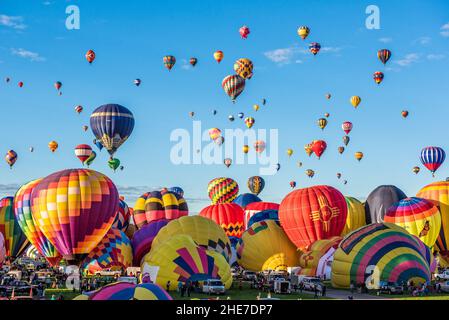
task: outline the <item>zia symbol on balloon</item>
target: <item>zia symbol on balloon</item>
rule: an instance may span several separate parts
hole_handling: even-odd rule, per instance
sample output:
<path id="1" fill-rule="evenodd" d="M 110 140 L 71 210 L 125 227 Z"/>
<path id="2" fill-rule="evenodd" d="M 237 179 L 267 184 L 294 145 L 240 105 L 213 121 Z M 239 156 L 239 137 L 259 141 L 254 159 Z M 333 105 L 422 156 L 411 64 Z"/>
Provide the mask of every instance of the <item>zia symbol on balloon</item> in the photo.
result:
<path id="1" fill-rule="evenodd" d="M 330 225 L 330 221 L 334 218 L 336 218 L 340 213 L 340 211 L 338 207 L 330 207 L 328 200 L 328 199 L 323 196 L 319 196 L 321 197 L 318 197 L 318 202 L 320 207 L 318 211 L 312 211 L 310 215 L 312 221 L 320 221 L 324 224 L 323 225 L 324 232 L 329 232 Z"/>

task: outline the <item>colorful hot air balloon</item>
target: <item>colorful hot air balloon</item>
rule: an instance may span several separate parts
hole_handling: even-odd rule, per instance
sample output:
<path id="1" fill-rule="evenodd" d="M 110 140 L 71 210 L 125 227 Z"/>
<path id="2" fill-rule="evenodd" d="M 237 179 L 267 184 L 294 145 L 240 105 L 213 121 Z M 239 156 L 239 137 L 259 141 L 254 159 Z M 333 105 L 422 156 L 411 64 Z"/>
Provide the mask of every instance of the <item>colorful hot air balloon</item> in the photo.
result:
<path id="1" fill-rule="evenodd" d="M 88 130 L 88 126 L 86 125 L 83 126 L 83 131 L 87 132 L 86 131 Z"/>
<path id="2" fill-rule="evenodd" d="M 309 249 L 301 254 L 299 261 L 299 265 L 301 269 L 298 274 L 304 276 L 318 277 L 319 278 L 330 279 L 331 275 L 331 267 L 333 259 L 333 255 L 342 239 L 341 237 L 336 236 L 329 239 L 325 239 L 319 240 L 310 245 Z"/>
<path id="3" fill-rule="evenodd" d="M 93 150 L 89 157 L 85 160 L 83 164 L 88 166 L 86 167 L 89 167 L 92 163 L 96 157 L 96 152 L 94 151 Z"/>
<path id="4" fill-rule="evenodd" d="M 180 187 L 172 187 L 167 190 L 170 192 L 172 192 L 177 194 L 181 196 L 182 197 L 184 197 L 184 190 Z"/>
<path id="5" fill-rule="evenodd" d="M 62 86 L 62 83 L 60 81 L 56 81 L 58 82 L 55 82 L 54 87 L 57 88 L 55 89 L 59 91 Z"/>
<path id="6" fill-rule="evenodd" d="M 193 118 L 195 114 L 192 110 L 192 112 L 189 112 L 189 116 L 192 118 Z"/>
<path id="7" fill-rule="evenodd" d="M 342 146 L 338 147 L 338 152 L 341 154 L 343 154 L 345 150 L 346 149 Z"/>
<path id="8" fill-rule="evenodd" d="M 189 61 L 190 65 L 192 65 L 194 67 L 195 67 L 198 61 L 197 58 L 193 57 L 192 58 L 191 57 Z"/>
<path id="9" fill-rule="evenodd" d="M 176 58 L 175 57 L 171 55 L 166 55 L 168 56 L 164 56 L 163 59 L 164 66 L 170 71 L 171 71 L 176 62 Z"/>
<path id="10" fill-rule="evenodd" d="M 217 138 L 221 136 L 221 130 L 217 128 L 211 128 L 211 130 L 210 128 L 208 132 L 210 139 L 211 137 L 211 140 L 215 141 Z"/>
<path id="11" fill-rule="evenodd" d="M 391 57 L 391 51 L 387 49 L 382 49 L 378 51 L 377 55 L 380 61 L 385 65 Z"/>
<path id="12" fill-rule="evenodd" d="M 244 230 L 244 213 L 242 208 L 238 204 L 232 203 L 217 203 L 204 208 L 200 211 L 199 215 L 203 217 L 209 218 L 219 225 L 225 232 L 227 236 L 234 236 L 240 238 Z"/>
<path id="13" fill-rule="evenodd" d="M 338 179 L 340 179 L 342 175 L 341 173 L 337 173 L 336 175 Z"/>
<path id="14" fill-rule="evenodd" d="M 244 79 L 251 79 L 253 75 L 253 64 L 251 60 L 246 58 L 239 58 L 234 64 L 234 71 L 235 71 L 237 75 Z"/>
<path id="15" fill-rule="evenodd" d="M 154 191 L 145 193 L 138 198 L 134 206 L 133 215 L 134 222 L 138 229 L 142 228 L 145 225 L 158 220 L 171 220 L 188 215 L 188 207 L 187 203 L 183 197 L 177 193 L 171 192 L 164 189 L 160 191 Z"/>
<path id="16" fill-rule="evenodd" d="M 239 114 L 238 112 L 238 117 L 241 119 L 243 119 L 244 115 L 244 113 L 240 112 Z"/>
<path id="17" fill-rule="evenodd" d="M 248 227 L 248 223 L 249 221 L 254 215 L 263 211 L 269 210 L 273 210 L 277 211 L 279 208 L 279 203 L 265 202 L 260 201 L 262 202 L 255 202 L 247 205 L 244 210 L 244 222 L 246 227 Z"/>
<path id="18" fill-rule="evenodd" d="M 5 197 L 0 200 L 0 234 L 4 235 L 5 244 L 6 252 L 6 256 L 9 257 L 15 258 L 22 254 L 26 249 L 29 243 L 28 239 L 22 230 L 14 213 L 14 197 Z"/>
<path id="19" fill-rule="evenodd" d="M 112 229 L 113 228 L 126 232 L 127 229 L 129 225 L 129 223 L 131 216 L 131 212 L 128 206 L 124 200 L 120 199 L 119 200 L 119 208 L 116 215 L 112 225 Z"/>
<path id="20" fill-rule="evenodd" d="M 138 85 L 139 87 L 141 83 L 141 79 L 138 78 L 133 81 L 134 85 L 138 87 Z"/>
<path id="21" fill-rule="evenodd" d="M 437 239 L 441 229 L 441 216 L 439 210 L 431 201 L 415 197 L 403 199 L 389 208 L 384 217 L 384 221 L 388 223 L 393 223 L 403 228 L 413 235 L 417 237 L 426 244 L 429 248 L 433 247 Z"/>
<path id="22" fill-rule="evenodd" d="M 400 284 L 412 281 L 416 283 L 426 283 L 431 281 L 431 270 L 430 266 L 432 258 L 430 250 L 417 238 L 407 232 L 402 228 L 393 224 L 385 223 L 378 223 L 365 226 L 353 232 L 342 241 L 334 255 L 331 279 L 333 288 L 350 288 L 351 284 L 365 284 L 368 289 L 379 289 L 381 281 Z"/>
<path id="23" fill-rule="evenodd" d="M 229 121 L 233 122 L 235 119 L 233 115 L 229 115 L 228 118 Z"/>
<path id="24" fill-rule="evenodd" d="M 343 195 L 335 188 L 328 186 L 315 186 L 308 188 L 300 189 L 292 192 L 285 197 L 281 203 L 279 209 L 279 218 L 285 232 L 292 242 L 301 250 L 306 249 L 309 245 L 318 240 L 325 239 L 335 236 L 339 236 L 342 232 L 344 228 L 347 216 L 347 204 Z"/>
<path id="25" fill-rule="evenodd" d="M 232 159 L 230 158 L 225 158 L 223 162 L 226 167 L 229 168 L 232 164 Z"/>
<path id="26" fill-rule="evenodd" d="M 219 50 L 217 51 L 213 54 L 214 59 L 219 63 L 221 62 L 224 56 L 224 55 L 222 51 Z"/>
<path id="27" fill-rule="evenodd" d="M 87 61 L 90 63 L 88 64 L 90 64 L 95 60 L 96 56 L 95 52 L 92 50 L 88 50 L 85 56 Z"/>
<path id="28" fill-rule="evenodd" d="M 308 169 L 305 171 L 306 175 L 310 178 L 313 178 L 315 174 L 314 170 L 310 169 Z"/>
<path id="29" fill-rule="evenodd" d="M 216 178 L 210 181 L 208 185 L 207 191 L 210 198 L 213 204 L 222 203 L 229 203 L 233 201 L 237 196 L 239 192 L 239 187 L 236 181 L 230 178 L 220 177 L 222 178 Z"/>
<path id="30" fill-rule="evenodd" d="M 279 223 L 278 210 L 263 210 L 251 216 L 251 218 L 247 221 L 246 226 L 247 230 L 248 229 L 255 223 L 260 222 L 266 220 L 272 220 L 278 223 Z"/>
<path id="31" fill-rule="evenodd" d="M 30 152 L 34 152 L 34 147 L 30 147 L 29 150 Z"/>
<path id="32" fill-rule="evenodd" d="M 360 162 L 364 156 L 363 152 L 362 152 L 358 151 L 360 152 L 355 152 L 354 157 L 355 155 L 356 160 L 358 160 Z"/>
<path id="33" fill-rule="evenodd" d="M 51 152 L 55 152 L 56 151 L 58 147 L 58 143 L 56 141 L 52 141 L 50 142 L 49 142 L 48 146 Z"/>
<path id="34" fill-rule="evenodd" d="M 135 121 L 132 112 L 125 107 L 118 104 L 107 104 L 99 107 L 93 112 L 90 118 L 90 126 L 97 140 L 99 140 L 112 157 L 117 150 L 130 136 L 133 130 Z"/>
<path id="35" fill-rule="evenodd" d="M 243 39 L 247 39 L 247 38 L 250 33 L 250 29 L 245 25 L 243 26 L 239 29 L 239 33 L 242 38 Z"/>
<path id="36" fill-rule="evenodd" d="M 260 108 L 259 105 L 255 104 L 254 106 L 253 104 L 253 109 L 257 112 L 259 109 Z"/>
<path id="37" fill-rule="evenodd" d="M 236 98 L 242 93 L 245 87 L 245 79 L 237 75 L 229 75 L 224 78 L 222 82 L 222 86 L 226 94 L 231 98 L 232 102 L 235 102 Z"/>
<path id="38" fill-rule="evenodd" d="M 311 145 L 312 150 L 318 158 L 319 160 L 326 149 L 327 147 L 327 146 L 326 142 L 322 140 L 316 140 L 312 142 L 312 147 Z"/>
<path id="39" fill-rule="evenodd" d="M 344 123 L 343 121 L 342 128 L 343 130 L 346 134 L 347 135 L 350 133 L 353 127 L 353 124 L 351 122 L 347 121 L 345 121 Z"/>
<path id="40" fill-rule="evenodd" d="M 430 147 L 427 147 L 423 149 L 422 149 L 420 157 L 421 162 L 432 174 L 433 177 L 435 173 L 442 164 L 444 161 L 446 156 L 445 152 L 442 148 L 438 147 L 432 147 L 434 146 Z"/>
<path id="41" fill-rule="evenodd" d="M 346 221 L 345 226 L 341 234 L 342 238 L 348 234 L 353 231 L 358 229 L 361 227 L 366 225 L 365 209 L 363 204 L 355 198 L 345 196 L 348 209 Z"/>
<path id="42" fill-rule="evenodd" d="M 5 240 L 3 235 L 4 234 L 0 233 L 0 265 L 3 264 L 4 261 L 6 257 L 6 255 Z"/>
<path id="43" fill-rule="evenodd" d="M 74 300 L 103 300 L 101 301 L 110 300 L 173 300 L 171 296 L 160 285 L 151 283 L 145 283 L 135 284 L 123 282 L 116 282 L 104 286 L 85 297 L 81 295 L 75 298 Z"/>
<path id="44" fill-rule="evenodd" d="M 265 180 L 262 177 L 258 176 L 253 176 L 249 178 L 247 183 L 248 187 L 248 188 L 253 194 L 258 195 L 261 193 L 264 188 L 265 184 Z"/>
<path id="45" fill-rule="evenodd" d="M 297 30 L 298 35 L 300 36 L 302 40 L 305 40 L 308 36 L 310 32 L 310 29 L 306 26 L 300 26 Z"/>
<path id="46" fill-rule="evenodd" d="M 265 142 L 261 140 L 256 140 L 258 141 L 255 141 L 254 145 L 254 149 L 256 152 L 257 153 L 263 153 L 266 147 L 266 143 Z"/>
<path id="47" fill-rule="evenodd" d="M 401 114 L 403 118 L 407 118 L 409 114 L 409 112 L 405 110 L 404 109 L 401 113 Z"/>
<path id="48" fill-rule="evenodd" d="M 327 119 L 330 115 L 330 114 L 326 112 L 324 115 Z"/>
<path id="49" fill-rule="evenodd" d="M 111 227 L 118 209 L 119 196 L 116 187 L 110 179 L 101 173 L 87 169 L 70 169 L 54 173 L 46 177 L 34 187 L 31 194 L 32 214 L 37 226 L 69 263 L 78 263 L 97 246 Z"/>
<path id="50" fill-rule="evenodd" d="M 310 143 L 311 144 L 306 144 L 304 148 L 307 155 L 310 157 L 313 152 L 312 148 L 312 144 Z"/>
<path id="51" fill-rule="evenodd" d="M 75 107 L 75 111 L 79 114 L 83 111 L 83 107 L 80 105 L 79 105 Z"/>
<path id="52" fill-rule="evenodd" d="M 320 51 L 321 47 L 322 46 L 318 43 L 314 42 L 309 45 L 309 51 L 314 55 L 315 55 Z"/>
<path id="53" fill-rule="evenodd" d="M 332 94 L 328 93 L 326 95 L 326 99 L 330 100 L 332 96 L 330 95 Z"/>
<path id="54" fill-rule="evenodd" d="M 92 149 L 89 145 L 83 144 L 82 144 L 75 147 L 75 154 L 78 159 L 84 164 L 85 161 L 89 158 L 92 153 Z"/>
<path id="55" fill-rule="evenodd" d="M 237 244 L 237 256 L 239 265 L 248 270 L 259 271 L 269 270 L 278 271 L 287 271 L 288 267 L 296 266 L 300 256 L 295 246 L 289 239 L 279 224 L 273 220 L 266 220 L 255 223 L 244 232 L 242 236 L 242 241 Z"/>
<path id="56" fill-rule="evenodd" d="M 373 190 L 368 196 L 365 203 L 365 208 L 366 224 L 379 223 L 383 222 L 385 214 L 390 207 L 401 200 L 407 197 L 403 191 L 396 187 L 392 185 L 382 185 Z"/>
<path id="57" fill-rule="evenodd" d="M 140 265 L 142 259 L 150 250 L 152 246 L 152 242 L 161 229 L 168 224 L 169 220 L 162 219 L 160 220 L 152 221 L 144 225 L 139 229 L 135 232 L 132 238 L 133 258 L 133 265 Z"/>
<path id="58" fill-rule="evenodd" d="M 320 118 L 317 122 L 319 127 L 320 127 L 320 129 L 324 130 L 324 129 L 327 125 L 328 121 L 324 118 Z"/>
<path id="59" fill-rule="evenodd" d="M 11 169 L 13 165 L 14 165 L 17 160 L 18 156 L 16 152 L 14 150 L 9 150 L 6 154 L 5 156 L 5 160 L 10 167 Z"/>
<path id="60" fill-rule="evenodd" d="M 413 167 L 412 171 L 414 172 L 412 173 L 418 174 L 420 171 L 420 167 L 416 166 L 414 167 Z"/>
<path id="61" fill-rule="evenodd" d="M 358 96 L 352 96 L 350 100 L 350 101 L 354 108 L 357 108 L 361 102 L 361 98 Z"/>
<path id="62" fill-rule="evenodd" d="M 378 71 L 374 73 L 373 78 L 378 85 L 382 82 L 384 78 L 384 74 L 381 72 Z"/>
<path id="63" fill-rule="evenodd" d="M 296 182 L 294 181 L 292 181 L 289 183 L 291 188 L 294 189 L 296 186 Z"/>
<path id="64" fill-rule="evenodd" d="M 254 126 L 255 120 L 253 117 L 246 117 L 244 121 L 246 126 L 249 128 L 252 128 L 253 124 Z"/>
<path id="65" fill-rule="evenodd" d="M 350 141 L 350 137 L 348 136 L 344 136 L 342 139 L 346 147 L 348 145 Z"/>

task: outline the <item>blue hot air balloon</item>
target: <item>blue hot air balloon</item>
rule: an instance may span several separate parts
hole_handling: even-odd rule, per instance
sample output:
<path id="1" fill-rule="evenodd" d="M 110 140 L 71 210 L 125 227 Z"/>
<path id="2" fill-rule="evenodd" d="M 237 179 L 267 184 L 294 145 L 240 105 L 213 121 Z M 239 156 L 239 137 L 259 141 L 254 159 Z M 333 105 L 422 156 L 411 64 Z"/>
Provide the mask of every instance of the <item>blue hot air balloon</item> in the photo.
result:
<path id="1" fill-rule="evenodd" d="M 421 152 L 420 159 L 423 165 L 434 175 L 435 171 L 439 168 L 444 161 L 446 156 L 445 152 L 442 148 L 438 147 L 435 147 L 431 146 L 433 147 L 428 147 L 424 148 Z"/>
<path id="2" fill-rule="evenodd" d="M 180 187 L 172 187 L 167 190 L 169 191 L 175 193 L 181 196 L 182 198 L 184 195 L 184 190 Z"/>

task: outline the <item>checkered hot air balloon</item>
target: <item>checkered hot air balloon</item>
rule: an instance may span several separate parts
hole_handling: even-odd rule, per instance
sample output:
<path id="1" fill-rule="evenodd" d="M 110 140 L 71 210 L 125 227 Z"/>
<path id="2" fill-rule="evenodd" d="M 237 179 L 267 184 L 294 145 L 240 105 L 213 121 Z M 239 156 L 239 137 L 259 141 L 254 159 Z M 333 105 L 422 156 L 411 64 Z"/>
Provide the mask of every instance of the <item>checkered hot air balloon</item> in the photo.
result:
<path id="1" fill-rule="evenodd" d="M 14 213 L 14 197 L 5 197 L 0 200 L 0 233 L 4 234 L 6 252 L 6 256 L 10 257 L 15 258 L 22 254 L 26 249 L 29 243 L 29 242 L 26 236 L 23 232 Z"/>
<path id="2" fill-rule="evenodd" d="M 129 221 L 131 216 L 131 213 L 128 206 L 124 200 L 120 199 L 119 200 L 119 208 L 113 223 L 112 227 L 122 231 L 125 233 L 129 225 Z"/>
<path id="3" fill-rule="evenodd" d="M 225 92 L 231 99 L 234 104 L 236 99 L 241 93 L 242 93 L 245 87 L 245 79 L 244 79 L 238 75 L 229 75 L 224 78 L 222 82 L 222 86 Z"/>
<path id="4" fill-rule="evenodd" d="M 164 56 L 163 59 L 164 66 L 170 71 L 171 71 L 176 62 L 176 58 L 175 57 L 171 55 L 166 55 L 168 56 Z"/>
<path id="5" fill-rule="evenodd" d="M 239 191 L 239 187 L 236 181 L 230 178 L 220 177 L 221 178 L 216 178 L 210 181 L 208 185 L 208 189 L 207 189 L 209 197 L 213 204 L 220 203 L 229 203 L 233 201 L 238 195 Z"/>
<path id="6" fill-rule="evenodd" d="M 250 79 L 253 75 L 253 64 L 251 60 L 246 58 L 240 58 L 235 62 L 234 66 L 234 70 L 236 73 L 238 75 L 244 79 Z"/>
<path id="7" fill-rule="evenodd" d="M 420 159 L 422 163 L 432 174 L 433 177 L 435 173 L 442 164 L 444 161 L 446 156 L 445 152 L 442 148 L 438 147 L 430 146 L 432 147 L 427 147 L 423 149 L 422 149 L 420 157 Z"/>
<path id="8" fill-rule="evenodd" d="M 84 164 L 85 161 L 90 157 L 92 153 L 92 149 L 89 145 L 85 144 L 81 144 L 76 146 L 74 151 L 77 158 Z"/>

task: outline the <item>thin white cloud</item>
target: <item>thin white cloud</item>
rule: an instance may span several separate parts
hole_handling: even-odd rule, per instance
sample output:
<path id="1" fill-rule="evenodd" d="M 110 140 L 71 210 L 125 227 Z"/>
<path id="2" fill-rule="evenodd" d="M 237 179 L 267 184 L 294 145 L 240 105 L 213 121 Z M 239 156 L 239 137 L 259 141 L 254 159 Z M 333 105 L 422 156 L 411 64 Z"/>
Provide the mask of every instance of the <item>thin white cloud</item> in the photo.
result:
<path id="1" fill-rule="evenodd" d="M 440 34 L 444 37 L 449 37 L 449 22 L 447 23 L 446 24 L 442 26 L 440 30 L 441 30 Z"/>
<path id="2" fill-rule="evenodd" d="M 379 38 L 378 41 L 384 43 L 390 43 L 394 40 L 392 38 L 388 37 L 382 37 L 384 38 Z"/>
<path id="3" fill-rule="evenodd" d="M 12 55 L 18 56 L 22 58 L 27 59 L 34 62 L 40 62 L 45 61 L 45 58 L 39 55 L 39 53 L 34 52 L 26 50 L 22 48 L 17 49 L 13 48 L 11 50 Z"/>
<path id="4" fill-rule="evenodd" d="M 190 63 L 188 63 L 186 59 L 181 59 L 181 69 L 186 70 L 190 70 L 192 69 L 192 65 L 191 67 Z"/>
<path id="5" fill-rule="evenodd" d="M 426 45 L 430 44 L 432 39 L 429 37 L 424 36 L 414 40 L 413 43 L 414 44 Z"/>
<path id="6" fill-rule="evenodd" d="M 394 61 L 394 63 L 402 67 L 406 67 L 411 65 L 419 61 L 420 55 L 416 53 L 409 53 L 411 54 L 407 54 L 404 58 Z"/>
<path id="7" fill-rule="evenodd" d="M 22 30 L 26 28 L 27 27 L 23 22 L 23 17 L 19 16 L 10 16 L 2 14 L 0 14 L 0 26 L 3 26 L 11 28 L 18 30 Z"/>
<path id="8" fill-rule="evenodd" d="M 444 59 L 447 56 L 443 54 L 428 54 L 427 57 L 428 60 L 435 61 Z"/>
<path id="9" fill-rule="evenodd" d="M 264 56 L 273 62 L 280 66 L 289 64 L 294 63 L 299 64 L 304 62 L 300 59 L 296 59 L 298 55 L 311 55 L 310 51 L 306 49 L 300 48 L 296 46 L 290 46 L 292 47 L 282 48 L 264 52 Z M 319 54 L 334 53 L 338 53 L 343 49 L 339 47 L 322 47 Z"/>

